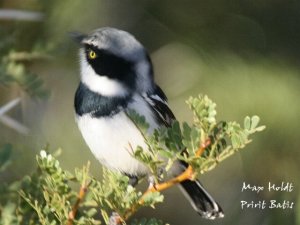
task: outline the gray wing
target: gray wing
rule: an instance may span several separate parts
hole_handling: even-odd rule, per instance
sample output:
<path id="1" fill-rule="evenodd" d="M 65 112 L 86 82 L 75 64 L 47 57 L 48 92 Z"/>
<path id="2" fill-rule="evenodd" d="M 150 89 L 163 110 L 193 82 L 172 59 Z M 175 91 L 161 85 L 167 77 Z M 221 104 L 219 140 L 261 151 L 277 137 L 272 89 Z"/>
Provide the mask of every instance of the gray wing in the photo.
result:
<path id="1" fill-rule="evenodd" d="M 174 120 L 176 120 L 176 119 L 173 113 L 169 107 L 167 101 L 167 97 L 158 85 L 156 85 L 156 87 L 153 93 L 143 95 L 144 98 L 149 105 L 153 113 L 158 124 L 163 125 L 167 127 L 171 125 Z"/>

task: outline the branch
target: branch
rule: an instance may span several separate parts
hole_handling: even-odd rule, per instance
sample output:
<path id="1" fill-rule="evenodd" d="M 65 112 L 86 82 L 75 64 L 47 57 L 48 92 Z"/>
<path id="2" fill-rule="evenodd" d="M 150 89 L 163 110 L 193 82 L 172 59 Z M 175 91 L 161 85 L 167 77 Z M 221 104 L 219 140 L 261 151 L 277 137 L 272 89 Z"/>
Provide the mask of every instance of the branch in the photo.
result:
<path id="1" fill-rule="evenodd" d="M 198 98 L 192 98 L 189 102 L 191 108 L 195 115 L 194 124 L 191 126 L 185 122 L 181 126 L 178 121 L 170 127 L 153 133 L 146 141 L 150 150 L 150 154 L 139 147 L 133 152 L 133 156 L 149 167 L 153 175 L 162 165 L 161 157 L 171 159 L 164 165 L 167 172 L 175 160 L 183 160 L 188 164 L 179 175 L 162 182 L 156 181 L 143 193 L 128 185 L 129 179 L 120 173 L 111 172 L 104 170 L 102 182 L 96 180 L 89 175 L 89 163 L 80 170 L 75 169 L 75 175 L 61 168 L 58 161 L 51 155 L 42 150 L 37 158 L 39 169 L 30 179 L 24 179 L 24 187 L 22 199 L 26 201 L 37 215 L 35 223 L 55 223 L 62 222 L 67 225 L 72 225 L 77 223 L 86 224 L 100 224 L 101 222 L 97 215 L 100 211 L 106 224 L 111 225 L 126 225 L 127 221 L 142 207 L 154 206 L 156 203 L 163 202 L 163 196 L 160 192 L 185 181 L 194 181 L 198 175 L 211 170 L 218 163 L 244 147 L 250 142 L 249 136 L 264 129 L 264 126 L 257 126 L 259 122 L 259 116 L 245 117 L 243 127 L 236 122 L 217 122 L 215 118 L 215 103 L 206 97 L 199 96 Z M 145 118 L 136 116 L 137 125 L 147 128 Z M 133 224 L 163 224 L 160 222 L 155 223 L 156 220 L 142 220 Z M 75 181 L 79 186 L 79 192 L 70 185 L 69 181 Z M 180 155 L 181 149 L 186 149 L 186 155 Z M 91 196 L 87 198 L 87 191 L 91 191 Z M 110 218 L 108 214 L 114 212 Z M 40 181 L 36 182 L 37 177 Z M 55 211 L 55 217 L 52 216 Z M 35 196 L 38 191 L 39 195 Z"/>
<path id="2" fill-rule="evenodd" d="M 78 196 L 76 201 L 73 207 L 72 206 L 72 210 L 68 215 L 68 220 L 67 225 L 73 225 L 73 222 L 77 213 L 78 209 L 80 204 L 84 198 L 86 193 L 87 193 L 88 187 L 89 186 L 91 182 L 87 183 L 89 184 L 83 184 L 80 188 Z"/>
<path id="3" fill-rule="evenodd" d="M 29 129 L 25 126 L 16 120 L 6 115 L 5 114 L 10 110 L 17 106 L 20 103 L 21 99 L 19 98 L 15 98 L 17 99 L 12 100 L 4 105 L 0 107 L 0 122 L 9 127 L 16 130 L 18 132 L 22 134 L 27 134 L 29 133 Z"/>
<path id="4" fill-rule="evenodd" d="M 173 178 L 165 182 L 156 184 L 149 188 L 141 197 L 138 203 L 128 210 L 122 218 L 120 217 L 119 221 L 121 221 L 117 224 L 121 224 L 133 215 L 142 204 L 143 206 L 144 200 L 147 194 L 155 192 L 160 192 L 186 180 L 192 180 L 194 176 L 194 170 L 190 164 L 187 169 L 182 173 L 176 177 Z M 203 154 L 204 151 L 211 143 L 210 139 L 206 139 L 204 143 L 200 146 L 196 153 L 196 156 L 199 157 Z"/>
<path id="5" fill-rule="evenodd" d="M 77 199 L 73 207 L 71 212 L 69 212 L 68 216 L 68 220 L 67 225 L 73 225 L 74 220 L 75 218 L 80 204 L 83 200 L 88 190 L 88 187 L 91 185 L 92 181 L 93 180 L 90 180 L 87 182 L 90 165 L 90 162 L 88 162 L 86 168 L 84 165 L 83 169 L 81 185 L 78 195 Z"/>
<path id="6" fill-rule="evenodd" d="M 5 20 L 3 19 L 10 20 L 15 20 L 32 21 L 42 21 L 44 18 L 44 14 L 40 12 L 37 12 L 25 10 L 4 9 L 3 9 L 1 9 L 0 12 L 0 20 Z"/>

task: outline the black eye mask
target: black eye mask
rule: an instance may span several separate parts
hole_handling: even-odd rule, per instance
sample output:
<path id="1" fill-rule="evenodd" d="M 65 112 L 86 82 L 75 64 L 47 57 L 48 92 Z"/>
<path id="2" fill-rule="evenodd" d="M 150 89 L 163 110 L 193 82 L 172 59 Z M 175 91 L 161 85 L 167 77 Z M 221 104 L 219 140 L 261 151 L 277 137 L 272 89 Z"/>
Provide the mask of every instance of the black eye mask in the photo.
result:
<path id="1" fill-rule="evenodd" d="M 105 76 L 109 78 L 118 80 L 125 84 L 128 87 L 132 89 L 135 85 L 133 81 L 135 80 L 134 75 L 135 77 L 134 68 L 133 70 L 134 63 L 119 56 L 115 55 L 115 54 L 104 49 L 98 49 L 94 46 L 90 45 L 85 45 L 85 51 L 86 59 L 88 62 L 99 76 Z M 95 52 L 97 56 L 93 59 L 89 58 L 89 54 L 91 50 Z"/>

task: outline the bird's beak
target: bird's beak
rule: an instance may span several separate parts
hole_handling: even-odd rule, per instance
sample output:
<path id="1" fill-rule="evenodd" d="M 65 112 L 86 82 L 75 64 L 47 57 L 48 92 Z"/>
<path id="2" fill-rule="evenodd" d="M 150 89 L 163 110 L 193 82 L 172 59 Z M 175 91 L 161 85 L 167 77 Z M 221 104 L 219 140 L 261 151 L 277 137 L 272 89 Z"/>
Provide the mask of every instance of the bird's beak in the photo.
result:
<path id="1" fill-rule="evenodd" d="M 72 31 L 74 32 L 69 32 L 69 35 L 72 40 L 79 44 L 82 44 L 83 39 L 86 37 L 87 37 L 87 35 L 76 31 Z"/>

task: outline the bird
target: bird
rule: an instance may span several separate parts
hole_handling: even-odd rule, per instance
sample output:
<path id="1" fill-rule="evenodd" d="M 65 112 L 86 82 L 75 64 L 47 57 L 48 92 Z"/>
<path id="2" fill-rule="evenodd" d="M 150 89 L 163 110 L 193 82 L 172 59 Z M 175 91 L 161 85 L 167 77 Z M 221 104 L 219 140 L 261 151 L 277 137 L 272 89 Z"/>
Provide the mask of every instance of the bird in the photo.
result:
<path id="1" fill-rule="evenodd" d="M 176 119 L 168 105 L 166 96 L 162 89 L 155 83 L 153 66 L 150 56 L 146 49 L 133 35 L 126 31 L 110 27 L 101 27 L 87 34 L 79 32 L 74 32 L 70 35 L 79 45 L 80 82 L 76 91 L 74 102 L 76 122 L 87 145 L 97 160 L 107 168 L 121 173 L 129 177 L 129 183 L 134 186 L 141 177 L 149 175 L 149 168 L 132 156 L 132 150 L 138 146 L 147 149 L 144 137 L 133 122 L 128 113 L 132 110 L 144 117 L 149 125 L 148 134 L 164 126 L 169 127 Z M 224 214 L 220 206 L 205 189 L 199 180 L 186 180 L 178 185 L 196 212 L 202 217 L 208 219 L 222 218 Z M 188 166 L 185 162 L 177 161 L 174 166 L 176 173 L 183 172 Z"/>

